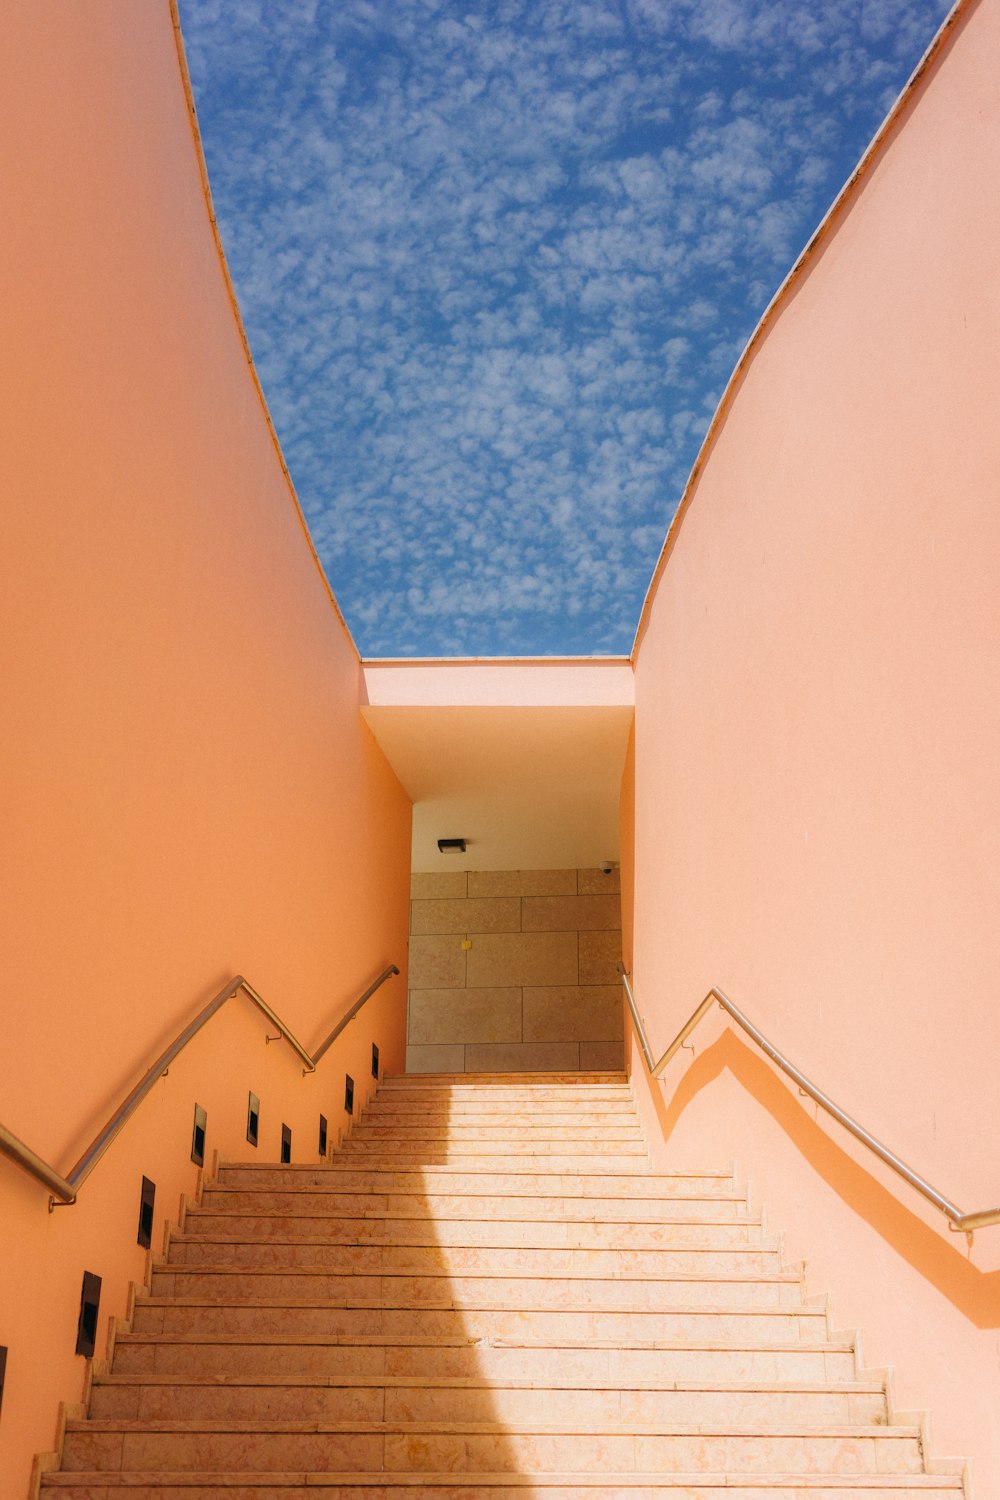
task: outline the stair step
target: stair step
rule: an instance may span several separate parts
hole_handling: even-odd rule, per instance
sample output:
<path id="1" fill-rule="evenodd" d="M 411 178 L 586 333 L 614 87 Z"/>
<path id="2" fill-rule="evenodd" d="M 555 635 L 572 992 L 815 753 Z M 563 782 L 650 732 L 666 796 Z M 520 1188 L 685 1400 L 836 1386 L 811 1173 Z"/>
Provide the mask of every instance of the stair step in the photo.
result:
<path id="1" fill-rule="evenodd" d="M 886 1423 L 885 1393 L 876 1385 L 742 1384 L 730 1383 L 669 1385 L 646 1382 L 625 1386 L 607 1381 L 571 1385 L 527 1380 L 500 1382 L 469 1378 L 433 1379 L 417 1376 L 353 1376 L 316 1381 L 293 1375 L 256 1381 L 244 1374 L 223 1382 L 208 1376 L 104 1376 L 94 1382 L 90 1412 L 92 1419 L 249 1421 L 255 1419 L 344 1421 L 531 1424 L 541 1409 L 548 1423 L 624 1424 L 673 1423 L 698 1427 L 731 1420 L 740 1424 L 865 1425 Z"/>
<path id="2" fill-rule="evenodd" d="M 671 1275 L 554 1276 L 528 1273 L 490 1273 L 466 1274 L 442 1270 L 420 1273 L 397 1271 L 370 1273 L 324 1269 L 268 1267 L 247 1268 L 224 1266 L 153 1269 L 153 1296 L 174 1299 L 196 1298 L 222 1302 L 269 1300 L 288 1297 L 289 1301 L 424 1307 L 494 1306 L 555 1309 L 561 1307 L 640 1310 L 690 1309 L 739 1307 L 796 1308 L 801 1304 L 801 1281 L 795 1271 L 726 1276 Z"/>
<path id="3" fill-rule="evenodd" d="M 370 1100 L 358 1117 L 361 1124 L 375 1122 L 407 1126 L 416 1123 L 461 1123 L 505 1126 L 510 1123 L 510 1112 L 493 1101 L 483 1099 L 422 1101 L 408 1100 L 400 1096 L 387 1100 L 379 1093 Z M 603 1120 L 611 1124 L 626 1123 L 633 1126 L 636 1122 L 635 1107 L 629 1096 L 613 1099 L 593 1100 L 581 1105 L 561 1099 L 532 1100 L 531 1119 L 518 1118 L 520 1124 L 574 1124 Z"/>
<path id="4" fill-rule="evenodd" d="M 43 1477 L 43 1488 L 68 1500 L 275 1500 L 413 1500 L 430 1492 L 445 1500 L 548 1500 L 763 1499 L 778 1493 L 786 1500 L 940 1500 L 961 1492 L 959 1478 L 926 1474 L 919 1428 L 891 1424 L 882 1383 L 859 1377 L 853 1345 L 829 1339 L 825 1305 L 803 1301 L 800 1269 L 782 1266 L 780 1250 L 736 1187 L 732 1172 L 653 1171 L 624 1074 L 405 1075 L 386 1081 L 330 1163 L 226 1162 L 152 1266 L 151 1289 L 135 1298 L 131 1331 L 116 1331 L 110 1372 L 95 1366 L 88 1418 L 67 1422 L 62 1471 Z"/>
<path id="5" fill-rule="evenodd" d="M 777 1249 L 727 1248 L 586 1248 L 521 1246 L 517 1247 L 427 1244 L 331 1244 L 320 1241 L 271 1241 L 261 1238 L 183 1237 L 175 1234 L 170 1240 L 169 1267 L 243 1267 L 248 1270 L 277 1267 L 377 1274 L 384 1273 L 407 1274 L 447 1273 L 532 1274 L 545 1276 L 622 1275 L 769 1275 L 781 1268 Z"/>
<path id="6" fill-rule="evenodd" d="M 483 1143 L 466 1148 L 458 1143 L 439 1150 L 416 1151 L 401 1146 L 394 1149 L 383 1144 L 370 1148 L 363 1145 L 353 1146 L 348 1142 L 335 1160 L 346 1163 L 350 1157 L 362 1161 L 371 1158 L 370 1165 L 408 1165 L 416 1171 L 424 1167 L 444 1166 L 471 1161 L 491 1172 L 502 1173 L 510 1171 L 512 1160 L 552 1172 L 570 1171 L 645 1174 L 648 1160 L 642 1147 L 624 1144 L 613 1153 L 582 1152 L 580 1144 L 555 1143 L 551 1149 L 544 1150 L 526 1143 L 515 1142 L 499 1153 L 496 1143 L 482 1150 Z M 568 1148 L 561 1151 L 560 1144 Z"/>
<path id="7" fill-rule="evenodd" d="M 962 1480 L 944 1475 L 712 1475 L 704 1470 L 688 1475 L 652 1473 L 461 1473 L 421 1473 L 418 1485 L 411 1470 L 394 1473 L 247 1473 L 239 1476 L 208 1473 L 144 1475 L 140 1473 L 89 1473 L 44 1475 L 41 1487 L 56 1491 L 62 1500 L 107 1500 L 124 1492 L 132 1500 L 193 1500 L 226 1500 L 314 1500 L 317 1495 L 338 1500 L 419 1500 L 431 1490 L 439 1500 L 533 1500 L 541 1493 L 548 1500 L 668 1500 L 773 1500 L 776 1492 L 784 1500 L 951 1500 L 964 1493 Z"/>
<path id="8" fill-rule="evenodd" d="M 217 1182 L 205 1186 L 203 1202 L 215 1204 L 221 1191 L 248 1196 L 265 1191 L 299 1192 L 392 1191 L 407 1193 L 467 1191 L 481 1196 L 488 1187 L 493 1195 L 583 1195 L 670 1196 L 681 1202 L 698 1202 L 704 1198 L 745 1203 L 747 1196 L 736 1191 L 731 1179 L 683 1179 L 646 1170 L 601 1172 L 597 1171 L 548 1170 L 531 1163 L 518 1163 L 516 1169 L 497 1172 L 473 1158 L 460 1163 L 401 1168 L 396 1157 L 386 1163 L 350 1160 L 340 1157 L 326 1167 L 300 1168 L 292 1179 L 282 1175 L 282 1168 L 256 1168 L 251 1172 L 224 1167 Z"/>
<path id="9" fill-rule="evenodd" d="M 382 1123 L 365 1118 L 356 1125 L 348 1139 L 352 1145 L 361 1140 L 476 1141 L 488 1142 L 587 1141 L 618 1141 L 641 1142 L 641 1132 L 637 1122 L 625 1115 L 600 1125 L 593 1124 L 589 1115 L 582 1113 L 578 1120 L 559 1125 L 550 1121 L 516 1124 L 504 1123 L 460 1122 L 450 1119 L 433 1123 L 424 1118 L 408 1123 Z"/>
<path id="10" fill-rule="evenodd" d="M 441 1500 L 534 1500 L 541 1494 L 548 1500 L 692 1500 L 773 1500 L 776 1491 L 782 1500 L 952 1500 L 963 1493 L 962 1479 L 935 1475 L 769 1475 L 711 1474 L 701 1470 L 688 1474 L 581 1472 L 545 1474 L 422 1472 L 415 1484 L 413 1471 L 368 1473 L 247 1473 L 239 1477 L 194 1471 L 156 1475 L 123 1472 L 57 1473 L 43 1475 L 42 1486 L 59 1494 L 61 1500 L 110 1500 L 121 1493 L 133 1500 L 315 1500 L 318 1495 L 337 1500 L 421 1500 L 429 1491 Z"/>
<path id="11" fill-rule="evenodd" d="M 583 1383 L 690 1380 L 851 1382 L 856 1378 L 853 1347 L 845 1343 L 798 1340 L 760 1344 L 701 1341 L 657 1342 L 634 1340 L 628 1347 L 595 1338 L 585 1341 L 473 1341 L 460 1329 L 451 1336 L 427 1337 L 371 1333 L 359 1344 L 348 1335 L 297 1336 L 284 1333 L 261 1335 L 251 1341 L 237 1335 L 122 1333 L 116 1338 L 114 1372 L 197 1374 L 225 1377 L 247 1373 L 301 1375 L 320 1378 L 362 1374 L 438 1378 L 445 1377 L 573 1379 Z"/>
<path id="12" fill-rule="evenodd" d="M 326 1301 L 293 1303 L 288 1300 L 248 1302 L 145 1298 L 137 1300 L 133 1321 L 137 1332 L 184 1332 L 199 1328 L 206 1332 L 255 1335 L 280 1329 L 294 1334 L 349 1333 L 363 1339 L 373 1331 L 426 1335 L 464 1333 L 470 1337 L 510 1337 L 529 1332 L 545 1338 L 580 1337 L 647 1339 L 749 1338 L 753 1341 L 786 1341 L 789 1337 L 822 1338 L 826 1330 L 825 1312 L 815 1308 L 773 1309 L 766 1308 L 647 1310 L 604 1310 L 582 1305 L 559 1308 L 476 1306 L 429 1308 L 400 1300 L 396 1305 L 360 1300 L 335 1306 Z"/>
<path id="13" fill-rule="evenodd" d="M 485 1181 L 480 1192 L 372 1193 L 353 1193 L 348 1190 L 313 1193 L 306 1189 L 288 1191 L 264 1190 L 242 1194 L 225 1188 L 204 1191 L 203 1207 L 216 1213 L 253 1207 L 261 1214 L 297 1216 L 309 1211 L 331 1215 L 363 1216 L 377 1210 L 391 1217 L 412 1217 L 436 1220 L 440 1217 L 514 1218 L 528 1220 L 612 1218 L 619 1221 L 685 1222 L 685 1218 L 732 1220 L 746 1216 L 746 1201 L 734 1195 L 687 1197 L 628 1197 L 623 1194 L 611 1196 L 602 1193 L 540 1196 L 488 1191 Z"/>
<path id="14" fill-rule="evenodd" d="M 459 1446 L 466 1470 L 584 1470 L 692 1472 L 698 1465 L 747 1473 L 915 1473 L 922 1469 L 918 1428 L 831 1426 L 816 1431 L 794 1425 L 747 1429 L 731 1422 L 694 1428 L 670 1423 L 583 1425 L 530 1423 L 514 1432 L 497 1423 L 278 1422 L 268 1419 L 249 1423 L 197 1421 L 71 1421 L 67 1423 L 62 1465 L 66 1470 L 138 1468 L 169 1470 L 216 1468 L 355 1470 L 439 1470 L 452 1461 Z"/>
<path id="15" fill-rule="evenodd" d="M 528 1272 L 501 1275 L 452 1272 L 358 1272 L 262 1265 L 250 1272 L 242 1266 L 194 1266 L 153 1271 L 153 1295 L 157 1298 L 196 1298 L 216 1302 L 252 1302 L 286 1298 L 293 1302 L 323 1301 L 331 1305 L 355 1304 L 429 1308 L 476 1307 L 567 1308 L 657 1311 L 688 1307 L 798 1308 L 802 1301 L 801 1277 L 795 1272 L 766 1272 L 748 1277 L 707 1277 L 679 1272 L 671 1277 L 539 1277 Z"/>
<path id="16" fill-rule="evenodd" d="M 323 1214 L 271 1215 L 235 1210 L 218 1213 L 196 1209 L 187 1213 L 185 1238 L 255 1239 L 300 1244 L 322 1241 L 328 1243 L 394 1243 L 400 1245 L 569 1245 L 585 1248 L 703 1248 L 757 1247 L 770 1245 L 759 1219 L 704 1220 L 692 1215 L 685 1220 L 635 1222 L 630 1219 L 602 1217 L 536 1220 L 516 1218 L 414 1215 L 399 1219 L 386 1210 L 367 1210 L 363 1216 L 334 1216 Z"/>

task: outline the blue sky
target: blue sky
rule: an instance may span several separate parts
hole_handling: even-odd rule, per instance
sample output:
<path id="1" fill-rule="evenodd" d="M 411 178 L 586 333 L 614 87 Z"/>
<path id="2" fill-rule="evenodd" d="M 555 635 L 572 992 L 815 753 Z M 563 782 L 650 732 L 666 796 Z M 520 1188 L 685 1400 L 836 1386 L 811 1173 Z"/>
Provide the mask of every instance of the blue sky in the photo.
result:
<path id="1" fill-rule="evenodd" d="M 756 321 L 873 134 L 949 7 L 934 0 L 499 0 L 473 5 L 437 0 L 181 0 L 182 24 L 218 219 L 255 361 L 294 483 L 324 567 L 363 655 L 580 654 L 628 651 L 652 569 L 715 405 Z"/>

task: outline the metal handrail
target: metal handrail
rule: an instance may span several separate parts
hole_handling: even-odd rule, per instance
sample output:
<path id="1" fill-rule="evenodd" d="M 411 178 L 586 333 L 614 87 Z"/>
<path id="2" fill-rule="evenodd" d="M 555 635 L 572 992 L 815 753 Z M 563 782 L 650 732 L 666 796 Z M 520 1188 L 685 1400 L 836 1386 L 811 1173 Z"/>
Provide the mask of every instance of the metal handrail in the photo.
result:
<path id="1" fill-rule="evenodd" d="M 303 1064 L 303 1075 L 312 1072 L 333 1042 L 384 982 L 400 972 L 394 963 L 386 967 L 340 1020 L 312 1056 L 281 1019 L 242 975 L 235 976 L 204 1008 L 153 1063 L 125 1098 L 71 1170 L 64 1176 L 0 1123 L 0 1151 L 50 1190 L 49 1210 L 59 1204 L 72 1206 L 83 1183 L 158 1079 L 164 1075 L 173 1061 L 202 1028 L 230 998 L 242 991 L 278 1030 L 280 1036 L 266 1040 L 286 1040 Z"/>
<path id="2" fill-rule="evenodd" d="M 783 1073 L 858 1140 L 948 1218 L 951 1231 L 969 1233 L 979 1228 L 1000 1224 L 1000 1207 L 966 1213 L 931 1185 L 841 1108 L 788 1060 L 723 992 L 713 986 L 692 1014 L 658 1061 L 654 1063 L 644 1024 L 637 1007 L 628 972 L 620 961 L 617 966 L 623 981 L 627 1000 L 647 1069 L 652 1079 L 656 1080 L 716 1002 L 746 1033 Z"/>

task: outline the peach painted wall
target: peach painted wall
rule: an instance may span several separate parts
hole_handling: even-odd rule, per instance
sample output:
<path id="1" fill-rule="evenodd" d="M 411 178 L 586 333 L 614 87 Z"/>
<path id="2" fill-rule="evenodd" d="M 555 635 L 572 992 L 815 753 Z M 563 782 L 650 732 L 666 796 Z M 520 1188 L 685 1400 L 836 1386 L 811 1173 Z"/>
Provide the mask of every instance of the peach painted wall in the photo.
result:
<path id="1" fill-rule="evenodd" d="M 3 500 L 0 660 L 3 688 L 0 944 L 3 954 L 3 1043 L 0 1049 L 0 1119 L 60 1169 L 67 1169 L 153 1055 L 235 972 L 243 972 L 310 1048 L 388 961 L 404 966 L 408 902 L 410 804 L 360 716 L 361 665 L 312 553 L 251 368 L 214 238 L 168 0 L 135 5 L 99 0 L 80 6 L 11 0 L 0 19 L 0 109 L 5 143 L 0 319 L 0 490 Z M 388 983 L 310 1079 L 283 1045 L 266 1046 L 263 1019 L 234 1001 L 169 1072 L 85 1187 L 78 1206 L 47 1214 L 45 1192 L 0 1157 L 0 1343 L 10 1347 L 0 1433 L 0 1493 L 14 1500 L 26 1492 L 31 1452 L 52 1447 L 58 1399 L 79 1399 L 84 1364 L 73 1352 L 82 1271 L 104 1276 L 101 1322 L 124 1311 L 128 1278 L 144 1274 L 135 1234 L 141 1173 L 158 1183 L 154 1246 L 197 1175 L 188 1158 L 194 1100 L 208 1107 L 208 1150 L 243 1156 L 247 1090 L 263 1098 L 261 1157 L 276 1157 L 282 1121 L 293 1126 L 293 1160 L 315 1155 L 319 1111 L 341 1129 L 345 1070 L 355 1075 L 361 1105 L 370 1086 L 370 1042 L 379 1041 L 384 1069 L 403 1068 L 406 976 Z"/>
<path id="2" fill-rule="evenodd" d="M 964 5 L 892 127 L 775 306 L 737 379 L 665 550 L 636 657 L 635 984 L 659 1051 L 715 982 L 818 1083 L 966 1210 L 1000 1204 L 997 969 L 1000 898 L 1000 503 L 1000 201 L 999 6 Z M 834 1327 L 861 1326 L 869 1365 L 895 1365 L 897 1406 L 933 1412 L 932 1452 L 972 1456 L 981 1496 L 1000 1492 L 1000 1229 L 980 1231 L 971 1247 L 948 1232 L 946 1221 L 800 1100 L 761 1057 L 713 1018 L 665 1080 L 662 1120 L 673 1160 L 741 1160 L 794 1257 L 807 1256 L 811 1290 L 834 1292 Z"/>

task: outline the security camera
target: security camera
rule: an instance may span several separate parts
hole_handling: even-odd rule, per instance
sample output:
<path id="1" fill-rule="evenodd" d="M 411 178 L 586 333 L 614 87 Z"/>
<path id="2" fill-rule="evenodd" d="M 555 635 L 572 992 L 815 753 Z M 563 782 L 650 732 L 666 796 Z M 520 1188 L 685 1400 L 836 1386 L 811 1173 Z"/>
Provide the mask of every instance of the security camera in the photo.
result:
<path id="1" fill-rule="evenodd" d="M 600 863 L 599 868 L 604 875 L 609 875 L 613 872 L 614 866 L 614 862 L 611 860 L 602 860 Z"/>

